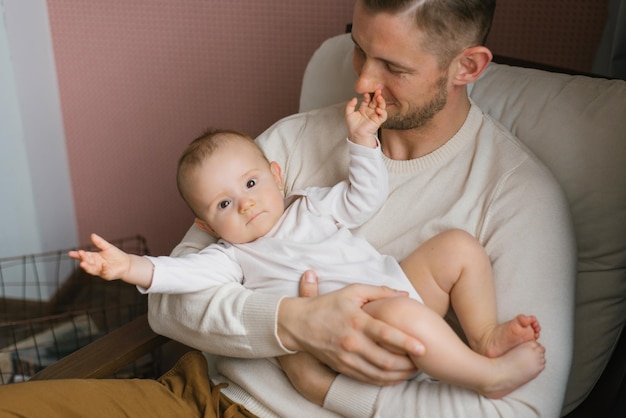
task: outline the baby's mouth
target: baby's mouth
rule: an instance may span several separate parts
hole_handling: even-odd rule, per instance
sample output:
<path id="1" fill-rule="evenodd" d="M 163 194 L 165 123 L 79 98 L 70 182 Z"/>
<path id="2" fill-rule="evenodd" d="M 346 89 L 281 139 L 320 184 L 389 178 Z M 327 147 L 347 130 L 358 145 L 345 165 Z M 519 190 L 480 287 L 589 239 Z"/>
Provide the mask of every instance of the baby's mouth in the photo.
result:
<path id="1" fill-rule="evenodd" d="M 258 212 L 254 214 L 253 214 L 248 220 L 246 224 L 247 225 L 254 221 L 262 212 Z"/>

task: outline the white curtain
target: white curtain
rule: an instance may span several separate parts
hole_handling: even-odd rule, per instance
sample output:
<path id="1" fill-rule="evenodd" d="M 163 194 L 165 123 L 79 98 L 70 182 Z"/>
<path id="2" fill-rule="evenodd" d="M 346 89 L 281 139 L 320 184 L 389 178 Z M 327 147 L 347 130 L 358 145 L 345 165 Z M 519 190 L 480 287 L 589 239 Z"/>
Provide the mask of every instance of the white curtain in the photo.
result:
<path id="1" fill-rule="evenodd" d="M 607 76 L 626 80 L 626 0 L 610 0 L 607 23 L 603 35 L 602 39 L 595 58 L 592 70 L 594 73 Z"/>

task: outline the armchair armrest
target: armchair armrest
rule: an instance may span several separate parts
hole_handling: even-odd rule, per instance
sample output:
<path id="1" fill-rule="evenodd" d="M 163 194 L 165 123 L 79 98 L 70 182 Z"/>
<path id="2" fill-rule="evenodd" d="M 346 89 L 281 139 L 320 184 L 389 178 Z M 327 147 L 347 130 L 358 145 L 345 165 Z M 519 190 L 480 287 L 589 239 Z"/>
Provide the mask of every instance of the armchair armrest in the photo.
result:
<path id="1" fill-rule="evenodd" d="M 147 315 L 145 314 L 104 336 L 49 366 L 32 376 L 31 380 L 43 380 L 73 378 L 102 378 L 109 377 L 121 368 L 164 344 L 170 340 L 166 337 L 154 333 L 148 324 Z"/>

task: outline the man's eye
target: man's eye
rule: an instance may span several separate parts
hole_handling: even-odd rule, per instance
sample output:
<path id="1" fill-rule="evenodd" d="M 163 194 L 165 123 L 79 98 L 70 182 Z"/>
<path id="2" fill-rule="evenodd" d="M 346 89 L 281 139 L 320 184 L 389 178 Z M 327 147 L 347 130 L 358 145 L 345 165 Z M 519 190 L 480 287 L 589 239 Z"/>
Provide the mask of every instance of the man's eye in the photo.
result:
<path id="1" fill-rule="evenodd" d="M 256 179 L 252 179 L 247 181 L 246 186 L 247 188 L 251 188 L 255 186 L 257 184 L 257 180 Z"/>
<path id="2" fill-rule="evenodd" d="M 219 201 L 218 207 L 219 209 L 223 209 L 227 208 L 230 204 L 231 202 L 229 200 L 225 200 L 220 202 Z"/>
<path id="3" fill-rule="evenodd" d="M 387 65 L 387 69 L 390 73 L 395 75 L 399 75 L 404 73 L 404 71 L 393 66 L 389 65 Z"/>

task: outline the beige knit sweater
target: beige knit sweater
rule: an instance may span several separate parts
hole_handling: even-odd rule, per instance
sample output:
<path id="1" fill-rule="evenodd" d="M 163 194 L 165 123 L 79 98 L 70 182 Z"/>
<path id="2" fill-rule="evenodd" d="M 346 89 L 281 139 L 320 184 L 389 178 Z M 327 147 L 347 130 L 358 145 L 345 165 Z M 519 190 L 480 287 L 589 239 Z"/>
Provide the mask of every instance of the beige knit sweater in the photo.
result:
<path id="1" fill-rule="evenodd" d="M 276 337 L 276 315 L 280 297 L 251 291 L 233 283 L 190 295 L 150 295 L 150 322 L 155 331 L 212 354 L 213 366 L 212 379 L 231 382 L 225 393 L 261 416 L 310 417 L 336 416 L 427 417 L 528 417 L 533 416 L 558 417 L 567 382 L 572 351 L 575 262 L 574 240 L 567 204 L 556 182 L 546 168 L 516 139 L 472 104 L 467 120 L 458 133 L 439 149 L 423 157 L 407 161 L 385 160 L 390 177 L 388 201 L 375 216 L 358 229 L 379 251 L 401 259 L 423 241 L 446 229 L 461 228 L 476 236 L 485 247 L 492 261 L 496 280 L 499 321 L 507 320 L 522 312 L 537 315 L 542 325 L 541 343 L 546 347 L 547 367 L 537 378 L 501 400 L 485 399 L 471 391 L 432 381 L 424 375 L 396 386 L 381 388 L 361 383 L 344 376 L 337 377 L 326 398 L 323 409 L 306 401 L 295 392 L 282 372 L 269 358 L 288 353 Z M 341 105 L 292 116 L 278 122 L 259 137 L 258 141 L 270 159 L 278 161 L 283 168 L 287 190 L 316 186 L 329 186 L 346 177 L 348 158 L 343 109 Z M 209 236 L 192 227 L 173 254 L 197 251 L 211 242 Z"/>

